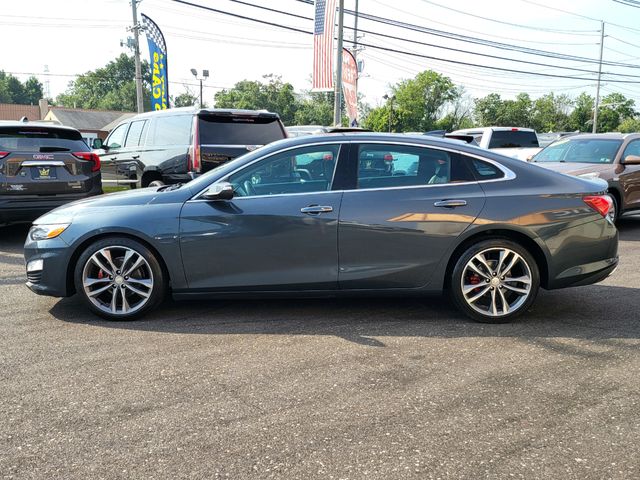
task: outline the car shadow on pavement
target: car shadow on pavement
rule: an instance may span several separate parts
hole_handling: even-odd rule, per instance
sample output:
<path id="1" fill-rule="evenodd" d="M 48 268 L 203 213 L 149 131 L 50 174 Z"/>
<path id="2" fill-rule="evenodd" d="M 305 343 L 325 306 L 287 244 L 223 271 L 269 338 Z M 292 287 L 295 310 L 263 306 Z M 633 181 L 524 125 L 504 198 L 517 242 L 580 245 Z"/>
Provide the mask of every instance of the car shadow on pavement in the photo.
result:
<path id="1" fill-rule="evenodd" d="M 140 320 L 127 322 L 108 322 L 89 313 L 77 297 L 62 299 L 51 308 L 50 313 L 56 318 L 66 322 L 86 324 L 104 328 L 186 334 L 213 335 L 263 334 L 268 335 L 313 335 L 336 336 L 353 343 L 375 347 L 385 347 L 384 337 L 516 337 L 525 340 L 536 340 L 564 338 L 581 339 L 607 343 L 622 339 L 640 339 L 640 324 L 637 320 L 637 313 L 640 309 L 640 289 L 600 285 L 553 291 L 542 291 L 532 309 L 513 323 L 497 325 L 475 323 L 462 316 L 445 297 L 412 298 L 247 300 L 201 301 L 179 302 L 168 300 L 157 310 Z"/>

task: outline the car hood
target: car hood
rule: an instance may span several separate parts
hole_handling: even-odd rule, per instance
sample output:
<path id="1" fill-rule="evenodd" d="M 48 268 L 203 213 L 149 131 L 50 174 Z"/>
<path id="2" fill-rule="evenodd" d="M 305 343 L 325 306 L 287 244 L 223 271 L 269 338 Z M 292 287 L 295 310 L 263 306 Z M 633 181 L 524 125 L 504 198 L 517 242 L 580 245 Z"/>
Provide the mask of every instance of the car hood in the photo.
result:
<path id="1" fill-rule="evenodd" d="M 592 173 L 599 173 L 612 169 L 612 164 L 576 163 L 578 162 L 532 162 L 537 165 L 560 173 L 577 176 Z"/>
<path id="2" fill-rule="evenodd" d="M 32 223 L 37 224 L 68 223 L 78 214 L 91 212 L 91 214 L 100 210 L 124 207 L 139 206 L 152 203 L 163 193 L 158 191 L 160 187 L 152 187 L 143 189 L 129 190 L 101 195 L 84 199 L 69 203 L 55 209 L 40 217 Z"/>

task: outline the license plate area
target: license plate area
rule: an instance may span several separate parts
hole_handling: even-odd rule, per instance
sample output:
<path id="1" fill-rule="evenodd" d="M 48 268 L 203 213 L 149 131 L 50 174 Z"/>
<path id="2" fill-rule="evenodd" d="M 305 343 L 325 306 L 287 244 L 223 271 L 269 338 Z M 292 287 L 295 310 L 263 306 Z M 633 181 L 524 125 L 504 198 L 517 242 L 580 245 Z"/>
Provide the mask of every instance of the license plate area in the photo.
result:
<path id="1" fill-rule="evenodd" d="M 35 180 L 53 180 L 57 179 L 57 167 L 53 166 L 38 166 L 36 167 L 30 167 L 31 169 L 32 178 Z"/>

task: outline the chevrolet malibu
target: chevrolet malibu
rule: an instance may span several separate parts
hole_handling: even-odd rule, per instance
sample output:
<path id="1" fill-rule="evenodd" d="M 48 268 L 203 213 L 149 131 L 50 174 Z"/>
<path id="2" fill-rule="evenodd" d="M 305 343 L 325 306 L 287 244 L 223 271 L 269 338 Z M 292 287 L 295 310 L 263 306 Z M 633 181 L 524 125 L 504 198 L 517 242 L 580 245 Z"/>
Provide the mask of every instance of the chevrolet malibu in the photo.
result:
<path id="1" fill-rule="evenodd" d="M 297 297 L 365 295 L 422 296 L 445 291 L 460 310 L 478 322 L 503 323 L 530 309 L 540 287 L 551 289 L 590 284 L 606 278 L 617 266 L 617 232 L 608 214 L 611 204 L 605 181 L 567 176 L 456 141 L 426 136 L 350 133 L 292 138 L 275 142 L 216 168 L 189 183 L 111 194 L 69 204 L 39 218 L 31 228 L 25 246 L 28 287 L 39 294 L 61 297 L 77 294 L 91 311 L 110 320 L 129 320 L 151 311 L 169 293 L 177 299 L 280 296 Z"/>

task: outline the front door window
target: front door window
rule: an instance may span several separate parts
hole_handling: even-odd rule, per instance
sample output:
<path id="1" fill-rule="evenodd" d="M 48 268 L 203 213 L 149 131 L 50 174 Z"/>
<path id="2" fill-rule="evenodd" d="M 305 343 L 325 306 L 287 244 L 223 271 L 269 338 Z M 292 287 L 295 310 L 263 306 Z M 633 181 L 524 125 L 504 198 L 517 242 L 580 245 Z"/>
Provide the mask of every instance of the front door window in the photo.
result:
<path id="1" fill-rule="evenodd" d="M 259 161 L 230 176 L 228 180 L 234 187 L 235 196 L 240 197 L 307 193 L 330 191 L 340 146 L 333 144 L 299 148 L 281 152 Z"/>

